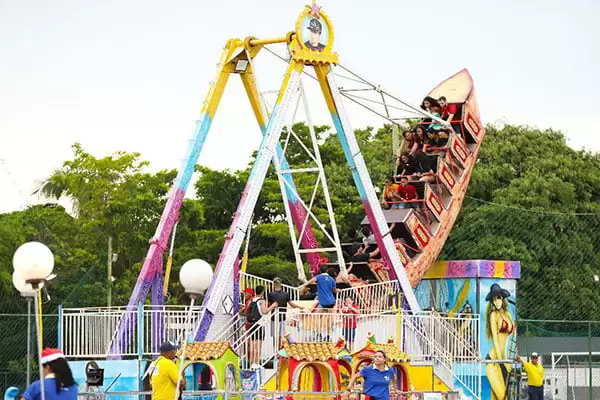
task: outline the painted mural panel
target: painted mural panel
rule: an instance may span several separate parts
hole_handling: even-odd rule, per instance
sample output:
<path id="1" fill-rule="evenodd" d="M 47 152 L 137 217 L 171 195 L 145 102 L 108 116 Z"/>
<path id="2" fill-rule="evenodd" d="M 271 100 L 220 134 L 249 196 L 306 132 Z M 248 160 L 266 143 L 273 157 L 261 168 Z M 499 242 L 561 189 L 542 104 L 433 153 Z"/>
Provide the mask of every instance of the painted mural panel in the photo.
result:
<path id="1" fill-rule="evenodd" d="M 480 279 L 480 295 L 481 319 L 480 342 L 482 358 L 490 360 L 503 360 L 514 359 L 516 344 L 516 331 L 515 327 L 516 313 L 516 280 L 508 279 L 489 279 Z M 485 365 L 482 381 L 482 400 L 503 400 L 510 392 L 510 374 L 512 366 L 508 364 L 493 363 Z"/>
<path id="2" fill-rule="evenodd" d="M 447 313 L 451 315 L 458 314 L 468 314 L 476 312 L 477 300 L 477 282 L 475 278 L 457 278 L 453 279 L 430 279 L 422 280 L 414 291 L 420 307 L 425 310 L 429 310 L 433 308 L 441 313 Z"/>
<path id="3" fill-rule="evenodd" d="M 139 384 L 140 378 L 145 370 L 148 363 L 147 361 L 129 360 L 95 360 L 100 368 L 104 369 L 104 386 L 97 388 L 100 392 L 105 391 L 110 385 L 110 390 L 117 392 L 138 391 L 143 389 Z M 70 361 L 69 364 L 75 380 L 79 385 L 80 392 L 86 391 L 86 364 L 90 361 Z"/>

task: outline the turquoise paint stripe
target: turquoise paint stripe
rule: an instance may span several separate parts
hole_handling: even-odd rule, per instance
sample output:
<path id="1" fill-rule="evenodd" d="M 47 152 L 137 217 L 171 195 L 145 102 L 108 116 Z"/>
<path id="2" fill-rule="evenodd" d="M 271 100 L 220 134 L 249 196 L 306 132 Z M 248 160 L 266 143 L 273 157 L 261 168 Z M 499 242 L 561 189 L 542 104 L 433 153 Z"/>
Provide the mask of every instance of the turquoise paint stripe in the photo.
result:
<path id="1" fill-rule="evenodd" d="M 351 169 L 360 197 L 362 202 L 367 202 L 367 198 L 366 191 L 358 172 L 356 165 L 354 161 L 354 155 L 351 151 L 340 119 L 336 111 L 332 111 L 331 114 L 333 122 L 335 128 L 338 133 L 338 137 L 340 141 L 341 146 L 345 154 L 348 163 Z"/>
<path id="2" fill-rule="evenodd" d="M 292 188 L 298 191 L 294 183 L 291 173 L 284 173 L 283 176 L 284 181 L 286 181 L 285 190 L 289 201 L 295 204 L 298 203 L 298 199 Z M 290 166 L 284 154 L 283 149 L 280 143 L 277 143 L 276 148 L 276 153 L 280 163 L 281 170 L 289 170 Z"/>
<path id="3" fill-rule="evenodd" d="M 206 112 L 197 122 L 193 137 L 193 141 L 188 148 L 188 152 L 183 160 L 177 177 L 174 185 L 185 192 L 188 187 L 200 154 L 204 145 L 213 120 Z"/>
<path id="4" fill-rule="evenodd" d="M 255 165 L 263 162 L 263 153 L 259 150 L 266 146 L 267 142 L 267 135 L 265 134 L 262 141 L 254 163 Z M 269 130 L 271 126 L 277 119 L 279 111 L 279 104 L 276 104 L 272 111 L 270 119 L 266 129 Z M 248 184 L 253 184 L 256 179 L 256 176 L 258 168 L 252 168 L 251 172 L 248 179 Z M 268 160 L 269 163 L 272 160 Z"/>

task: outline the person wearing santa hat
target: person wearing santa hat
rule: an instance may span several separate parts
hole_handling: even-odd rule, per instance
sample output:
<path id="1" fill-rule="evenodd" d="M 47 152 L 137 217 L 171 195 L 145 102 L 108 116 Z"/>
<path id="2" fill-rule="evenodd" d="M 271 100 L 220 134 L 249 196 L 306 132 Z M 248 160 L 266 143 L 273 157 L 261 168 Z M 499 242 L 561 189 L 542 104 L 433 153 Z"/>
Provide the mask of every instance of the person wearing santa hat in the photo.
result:
<path id="1" fill-rule="evenodd" d="M 76 400 L 78 396 L 78 386 L 73 377 L 72 372 L 62 351 L 58 349 L 51 348 L 47 348 L 42 351 L 41 358 L 41 362 L 43 367 L 45 400 Z M 22 399 L 29 400 L 39 400 L 42 398 L 41 393 L 41 384 L 39 379 L 30 385 L 22 396 Z"/>

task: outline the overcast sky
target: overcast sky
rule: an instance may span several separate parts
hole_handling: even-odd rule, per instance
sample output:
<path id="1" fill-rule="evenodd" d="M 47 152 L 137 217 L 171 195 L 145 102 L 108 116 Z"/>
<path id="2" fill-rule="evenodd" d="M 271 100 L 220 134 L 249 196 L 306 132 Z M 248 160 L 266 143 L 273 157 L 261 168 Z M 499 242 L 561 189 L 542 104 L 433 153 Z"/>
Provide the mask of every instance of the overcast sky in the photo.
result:
<path id="1" fill-rule="evenodd" d="M 147 0 L 0 0 L 0 160 L 0 213 L 20 209 L 37 199 L 28 196 L 34 185 L 72 156 L 71 145 L 78 141 L 94 155 L 103 156 L 118 150 L 141 152 L 154 169 L 179 167 L 222 48 L 229 37 L 276 37 L 294 29 L 295 19 L 308 0 L 257 0 L 253 1 Z M 466 66 L 475 79 L 483 122 L 501 121 L 564 130 L 572 146 L 600 151 L 600 115 L 596 102 L 600 94 L 600 0 L 454 0 L 405 1 L 391 0 L 321 0 L 335 27 L 335 47 L 343 64 L 399 96 L 417 103 L 437 83 Z M 229 85 L 199 162 L 212 168 L 243 168 L 259 143 L 260 134 L 237 78 Z M 285 66 L 266 52 L 256 60 L 261 90 L 278 89 Z M 350 106 L 352 126 L 381 125 L 383 121 L 364 112 L 354 112 Z M 316 123 L 331 123 L 324 107 L 311 110 Z"/>

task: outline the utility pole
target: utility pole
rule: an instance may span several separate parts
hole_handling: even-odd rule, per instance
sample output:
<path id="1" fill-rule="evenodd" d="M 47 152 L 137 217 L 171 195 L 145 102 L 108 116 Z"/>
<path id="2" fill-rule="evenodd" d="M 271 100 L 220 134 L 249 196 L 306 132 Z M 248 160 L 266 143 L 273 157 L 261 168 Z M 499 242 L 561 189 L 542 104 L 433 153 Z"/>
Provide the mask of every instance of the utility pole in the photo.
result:
<path id="1" fill-rule="evenodd" d="M 113 257 L 112 248 L 112 236 L 109 235 L 108 239 L 107 262 L 107 306 L 111 308 L 112 298 L 112 261 Z"/>

